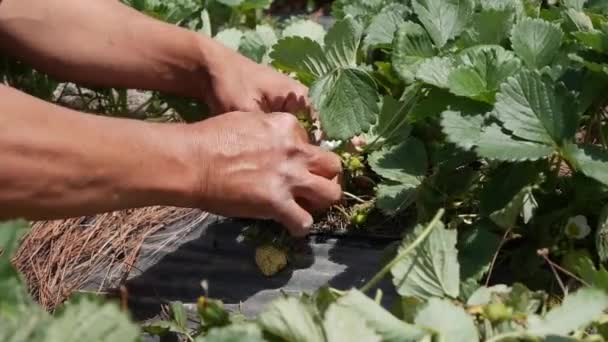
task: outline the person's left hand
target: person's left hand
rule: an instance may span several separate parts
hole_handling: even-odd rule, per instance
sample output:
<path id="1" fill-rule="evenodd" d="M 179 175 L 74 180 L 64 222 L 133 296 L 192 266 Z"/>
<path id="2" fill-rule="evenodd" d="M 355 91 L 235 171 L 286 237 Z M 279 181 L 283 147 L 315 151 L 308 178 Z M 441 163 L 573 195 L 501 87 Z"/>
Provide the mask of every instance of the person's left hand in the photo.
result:
<path id="1" fill-rule="evenodd" d="M 302 84 L 268 66 L 258 64 L 248 58 L 221 46 L 210 53 L 206 63 L 209 83 L 203 98 L 214 114 L 219 114 L 234 111 L 261 112 L 288 112 L 294 114 L 305 113 L 310 115 L 310 108 L 308 96 L 308 88 Z"/>

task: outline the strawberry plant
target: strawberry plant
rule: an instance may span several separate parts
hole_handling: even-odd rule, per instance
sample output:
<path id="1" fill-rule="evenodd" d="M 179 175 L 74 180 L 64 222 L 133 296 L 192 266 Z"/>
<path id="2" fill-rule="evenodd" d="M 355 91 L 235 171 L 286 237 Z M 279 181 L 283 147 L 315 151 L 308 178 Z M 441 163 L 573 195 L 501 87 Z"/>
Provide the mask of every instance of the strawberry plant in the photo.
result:
<path id="1" fill-rule="evenodd" d="M 193 314 L 200 322 L 187 324 L 185 307 L 173 302 L 168 319 L 145 324 L 144 331 L 154 334 L 175 333 L 188 340 L 207 341 L 245 340 L 330 341 L 602 341 L 608 338 L 608 273 L 604 267 L 608 257 L 608 153 L 605 92 L 608 88 L 608 5 L 599 0 L 401 0 L 334 1 L 334 24 L 327 30 L 315 22 L 297 17 L 282 23 L 262 16 L 270 1 L 175 1 L 129 0 L 128 4 L 157 18 L 207 34 L 257 62 L 266 63 L 306 84 L 326 139 L 321 144 L 342 156 L 346 202 L 336 208 L 347 224 L 363 231 L 378 214 L 383 222 L 401 215 L 413 219 L 398 221 L 403 241 L 374 277 L 359 289 L 322 288 L 315 292 L 277 299 L 254 319 L 228 313 L 220 302 L 202 296 Z M 0 258 L 0 336 L 44 336 L 61 324 L 79 325 L 79 312 L 113 310 L 87 301 L 68 306 L 55 319 L 35 307 L 8 261 L 15 230 L 5 226 L 0 232 L 0 245 L 5 250 Z M 270 277 L 288 264 L 284 237 L 270 236 L 258 250 L 258 265 Z M 188 120 L 201 120 L 201 109 L 189 100 L 161 97 Z M 376 286 L 381 279 L 390 278 L 399 297 L 387 310 Z M 113 330 L 134 341 L 138 332 L 122 314 L 116 313 Z"/>

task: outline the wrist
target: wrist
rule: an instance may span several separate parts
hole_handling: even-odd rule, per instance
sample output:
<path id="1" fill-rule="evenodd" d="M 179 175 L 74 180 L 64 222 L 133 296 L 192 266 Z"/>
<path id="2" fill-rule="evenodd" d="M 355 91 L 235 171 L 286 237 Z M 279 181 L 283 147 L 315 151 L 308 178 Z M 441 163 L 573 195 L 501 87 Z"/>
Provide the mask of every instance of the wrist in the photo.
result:
<path id="1" fill-rule="evenodd" d="M 131 184 L 135 184 L 135 192 L 140 193 L 141 197 L 147 199 L 145 205 L 160 205 L 180 207 L 199 207 L 196 198 L 200 188 L 200 170 L 205 166 L 200 164 L 190 148 L 191 140 L 187 124 L 154 124 L 150 123 L 145 134 L 149 153 L 147 157 L 152 161 L 146 164 L 146 168 L 141 168 L 140 172 L 136 172 Z"/>
<path id="2" fill-rule="evenodd" d="M 216 88 L 219 81 L 226 78 L 228 72 L 227 68 L 233 68 L 237 67 L 239 62 L 234 60 L 234 57 L 240 55 L 212 38 L 201 34 L 197 35 L 196 51 L 199 57 L 199 73 L 197 89 L 200 99 L 209 105 L 213 105 L 217 99 L 214 97 Z"/>

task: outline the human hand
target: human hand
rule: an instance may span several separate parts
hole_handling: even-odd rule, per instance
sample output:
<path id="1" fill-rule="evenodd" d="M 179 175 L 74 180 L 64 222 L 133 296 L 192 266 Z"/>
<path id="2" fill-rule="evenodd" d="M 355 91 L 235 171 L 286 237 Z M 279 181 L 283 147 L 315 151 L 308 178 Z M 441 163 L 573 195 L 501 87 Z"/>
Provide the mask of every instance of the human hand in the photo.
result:
<path id="1" fill-rule="evenodd" d="M 207 71 L 206 81 L 208 83 L 203 93 L 203 99 L 209 106 L 214 114 L 224 113 L 234 111 L 259 112 L 286 112 L 294 114 L 301 112 L 310 113 L 307 87 L 285 75 L 278 72 L 267 66 L 259 64 L 223 46 L 207 44 L 204 64 Z"/>
<path id="2" fill-rule="evenodd" d="M 197 186 L 193 194 L 197 206 L 214 213 L 234 217 L 272 219 L 281 223 L 295 236 L 305 235 L 313 222 L 310 212 L 325 209 L 341 199 L 341 186 L 333 180 L 341 173 L 341 164 L 337 155 L 309 144 L 307 134 L 294 116 L 286 113 L 232 112 L 188 126 L 187 136 L 193 166 L 198 170 Z"/>

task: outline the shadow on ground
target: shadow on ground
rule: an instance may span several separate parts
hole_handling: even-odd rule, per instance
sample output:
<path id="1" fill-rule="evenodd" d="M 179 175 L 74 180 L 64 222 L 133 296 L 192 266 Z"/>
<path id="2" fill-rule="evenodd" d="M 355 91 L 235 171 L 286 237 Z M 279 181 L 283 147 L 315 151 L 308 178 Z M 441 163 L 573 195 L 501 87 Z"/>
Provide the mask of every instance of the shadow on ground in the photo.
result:
<path id="1" fill-rule="evenodd" d="M 254 315 L 281 293 L 311 292 L 326 284 L 339 289 L 359 287 L 379 270 L 384 249 L 391 241 L 370 241 L 362 238 L 311 236 L 308 247 L 298 253 L 287 269 L 270 278 L 262 275 L 255 264 L 253 248 L 237 238 L 248 222 L 211 217 L 197 227 L 175 247 L 159 252 L 155 258 L 149 258 L 150 251 L 144 246 L 137 266 L 142 272 L 127 281 L 130 308 L 137 319 L 146 319 L 157 315 L 160 311 L 160 305 L 174 300 L 193 304 L 202 294 L 201 281 L 206 279 L 210 297 L 221 299 L 229 308 L 242 311 L 245 315 Z M 384 303 L 389 306 L 395 291 L 387 280 L 381 283 L 384 294 Z"/>

